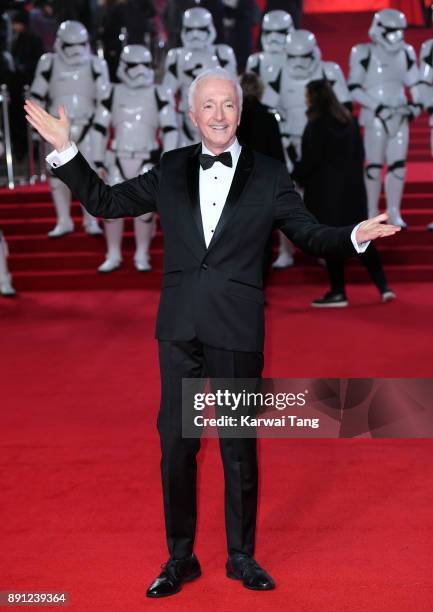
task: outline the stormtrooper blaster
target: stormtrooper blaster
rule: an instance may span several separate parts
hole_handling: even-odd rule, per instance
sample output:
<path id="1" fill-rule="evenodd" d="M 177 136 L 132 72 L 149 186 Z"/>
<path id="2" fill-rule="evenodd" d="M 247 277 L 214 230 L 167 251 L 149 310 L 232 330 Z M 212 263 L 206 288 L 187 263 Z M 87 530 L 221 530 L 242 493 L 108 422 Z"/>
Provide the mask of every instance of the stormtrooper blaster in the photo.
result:
<path id="1" fill-rule="evenodd" d="M 380 120 L 387 134 L 391 125 L 396 123 L 401 124 L 404 119 L 411 121 L 421 113 L 422 109 L 422 104 L 418 104 L 413 102 L 406 102 L 408 103 L 396 107 L 380 104 L 376 108 L 374 112 L 375 116 Z"/>
<path id="2" fill-rule="evenodd" d="M 413 102 L 407 102 L 406 104 L 400 105 L 396 107 L 380 104 L 376 107 L 375 111 L 375 116 L 385 122 L 397 115 L 402 117 L 406 117 L 410 120 L 418 116 L 421 112 L 423 108 L 422 104 L 418 104 Z"/>

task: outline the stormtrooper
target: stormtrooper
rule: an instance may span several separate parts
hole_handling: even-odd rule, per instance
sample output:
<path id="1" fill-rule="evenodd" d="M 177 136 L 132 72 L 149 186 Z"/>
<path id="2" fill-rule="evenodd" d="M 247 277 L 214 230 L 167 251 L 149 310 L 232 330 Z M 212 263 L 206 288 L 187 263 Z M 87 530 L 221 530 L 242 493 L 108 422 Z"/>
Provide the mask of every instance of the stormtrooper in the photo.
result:
<path id="1" fill-rule="evenodd" d="M 8 250 L 6 241 L 3 234 L 0 229 L 0 295 L 6 297 L 12 297 L 16 295 L 15 289 L 13 288 L 12 283 L 11 276 L 9 272 L 7 264 Z"/>
<path id="2" fill-rule="evenodd" d="M 160 134 L 164 152 L 173 149 L 177 146 L 178 136 L 174 103 L 154 82 L 154 73 L 151 54 L 147 48 L 141 45 L 128 45 L 122 51 L 117 72 L 120 83 L 113 85 L 109 98 L 102 101 L 97 110 L 94 125 L 99 135 L 98 149 L 100 158 L 95 160 L 96 167 L 106 169 L 108 184 L 113 185 L 146 172 L 151 169 L 158 159 L 160 149 L 158 139 Z M 150 213 L 134 218 L 134 229 L 136 245 L 134 260 L 136 269 L 141 272 L 150 271 L 149 249 L 155 226 L 154 214 Z M 107 242 L 107 253 L 105 261 L 98 269 L 101 273 L 111 272 L 119 268 L 122 262 L 121 245 L 124 224 L 123 219 L 105 220 L 105 234 Z M 110 148 L 106 151 L 107 136 L 110 125 L 115 133 Z"/>
<path id="3" fill-rule="evenodd" d="M 300 156 L 302 136 L 307 122 L 305 92 L 306 85 L 312 80 L 321 79 L 326 79 L 332 84 L 335 94 L 341 103 L 350 105 L 350 94 L 340 66 L 334 62 L 322 61 L 320 49 L 313 33 L 306 30 L 294 30 L 288 34 L 286 44 L 286 63 L 280 74 L 278 81 L 278 87 L 271 83 L 265 90 L 262 102 L 269 107 L 277 109 L 281 118 L 279 123 L 284 148 L 287 153 L 289 172 L 292 168 L 292 160 Z M 273 268 L 283 268 L 293 264 L 292 246 L 285 236 L 280 233 L 280 248 L 278 258 L 273 264 Z"/>
<path id="4" fill-rule="evenodd" d="M 429 39 L 422 44 L 420 52 L 420 86 L 422 98 L 422 102 L 425 109 L 429 114 L 429 124 L 432 129 L 431 132 L 431 151 L 433 156 L 433 39 Z M 428 231 L 433 231 L 433 221 L 427 227 Z"/>
<path id="5" fill-rule="evenodd" d="M 179 146 L 185 146 L 193 144 L 199 140 L 199 136 L 188 115 L 188 90 L 189 86 L 196 76 L 202 71 L 220 66 L 236 75 L 237 69 L 235 56 L 231 47 L 223 44 L 213 45 L 216 35 L 211 13 L 203 8 L 197 7 L 186 10 L 183 15 L 181 35 L 183 47 L 171 49 L 167 55 L 162 86 L 171 96 L 179 94 L 178 119 L 180 129 Z"/>
<path id="6" fill-rule="evenodd" d="M 351 51 L 349 85 L 353 100 L 361 105 L 360 123 L 364 126 L 364 138 L 366 157 L 365 176 L 370 217 L 377 215 L 381 186 L 382 169 L 386 161 L 385 195 L 390 224 L 407 227 L 400 214 L 400 209 L 405 177 L 405 162 L 407 155 L 409 136 L 409 120 L 418 115 L 421 110 L 421 94 L 416 56 L 413 47 L 404 42 L 404 31 L 407 25 L 405 16 L 402 12 L 392 9 L 385 9 L 375 13 L 369 33 L 372 42 L 354 46 Z M 405 96 L 405 86 L 410 89 L 411 101 Z"/>
<path id="7" fill-rule="evenodd" d="M 285 65 L 287 60 L 286 41 L 288 34 L 294 29 L 292 18 L 288 12 L 281 10 L 274 10 L 265 14 L 262 21 L 262 29 L 261 42 L 263 50 L 262 52 L 252 54 L 248 59 L 246 68 L 247 72 L 254 72 L 260 77 L 264 84 L 270 86 L 279 93 L 281 74 L 282 69 Z"/>
<path id="8" fill-rule="evenodd" d="M 105 61 L 91 54 L 88 33 L 84 26 L 76 21 L 64 21 L 58 29 L 53 53 L 46 53 L 40 58 L 30 92 L 30 97 L 44 106 L 48 112 L 57 115 L 58 107 L 63 105 L 71 122 L 71 139 L 75 141 L 80 151 L 91 164 L 94 160 L 95 148 L 95 132 L 93 121 L 97 103 L 109 96 L 109 82 L 108 71 Z M 74 227 L 70 212 L 71 194 L 67 187 L 56 177 L 50 176 L 49 180 L 57 216 L 57 223 L 53 230 L 48 233 L 49 237 L 56 238 L 72 232 Z M 83 208 L 83 227 L 88 234 L 95 235 L 103 233 L 96 220 Z"/>

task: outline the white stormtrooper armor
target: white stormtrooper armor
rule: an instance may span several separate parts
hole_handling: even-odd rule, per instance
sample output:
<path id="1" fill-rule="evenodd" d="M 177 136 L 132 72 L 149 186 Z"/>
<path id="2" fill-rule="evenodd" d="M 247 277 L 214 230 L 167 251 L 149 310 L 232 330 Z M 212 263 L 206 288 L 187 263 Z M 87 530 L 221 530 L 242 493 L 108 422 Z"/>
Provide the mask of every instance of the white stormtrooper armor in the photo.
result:
<path id="1" fill-rule="evenodd" d="M 286 150 L 292 145 L 299 156 L 300 154 L 302 136 L 307 122 L 305 93 L 307 84 L 311 81 L 324 78 L 330 82 L 339 101 L 344 104 L 350 104 L 350 94 L 341 69 L 339 65 L 333 62 L 321 61 L 321 52 L 313 33 L 305 30 L 294 30 L 287 36 L 286 51 L 287 57 L 286 64 L 281 74 L 279 93 L 274 89 L 272 95 L 267 89 L 265 103 L 281 109 L 282 116 L 280 124 L 284 145 Z"/>
<path id="2" fill-rule="evenodd" d="M 366 165 L 365 174 L 368 202 L 369 216 L 377 216 L 381 185 L 381 174 L 385 161 L 387 165 L 387 172 L 385 180 L 385 193 L 390 223 L 405 227 L 405 223 L 401 217 L 400 209 L 405 177 L 405 162 L 407 155 L 409 136 L 409 120 L 421 112 L 421 91 L 419 81 L 419 74 L 414 49 L 404 41 L 404 30 L 407 25 L 405 14 L 393 9 L 384 9 L 375 14 L 369 33 L 372 42 L 354 46 L 351 51 L 349 85 L 353 100 L 361 105 L 360 123 L 365 127 L 364 136 L 366 156 Z M 410 88 L 412 101 L 410 103 L 405 94 L 405 86 Z"/>
<path id="3" fill-rule="evenodd" d="M 98 102 L 109 96 L 109 83 L 108 70 L 105 61 L 91 54 L 87 31 L 81 23 L 74 21 L 64 21 L 57 31 L 54 53 L 46 53 L 39 59 L 34 80 L 31 86 L 30 97 L 46 107 L 47 111 L 57 116 L 58 107 L 63 105 L 71 122 L 71 138 L 88 161 L 93 164 L 95 152 L 95 132 L 93 124 L 94 113 Z M 71 195 L 69 190 L 57 177 L 51 176 L 49 180 L 57 215 L 57 225 L 48 235 L 52 237 L 59 237 L 73 231 L 74 227 L 70 212 Z M 86 232 L 93 235 L 102 233 L 96 219 L 83 209 L 83 225 Z"/>
<path id="4" fill-rule="evenodd" d="M 422 97 L 422 102 L 425 109 L 429 114 L 429 124 L 431 128 L 431 151 L 433 156 L 433 39 L 429 39 L 422 44 L 420 52 L 420 89 Z M 433 231 L 433 221 L 427 227 L 428 231 Z"/>
<path id="5" fill-rule="evenodd" d="M 281 71 L 287 61 L 286 40 L 288 35 L 294 28 L 292 18 L 288 12 L 281 10 L 275 10 L 265 14 L 262 21 L 262 31 L 261 40 L 263 51 L 261 52 L 252 54 L 248 59 L 246 69 L 249 72 L 254 72 L 260 77 L 264 84 L 270 86 L 279 93 L 280 85 Z"/>
<path id="6" fill-rule="evenodd" d="M 100 168 L 106 167 L 108 174 L 108 184 L 113 185 L 148 171 L 158 160 L 160 149 L 158 134 L 165 151 L 176 148 L 178 139 L 174 101 L 159 87 L 154 84 L 154 73 L 151 53 L 143 45 L 128 45 L 122 51 L 117 72 L 120 83 L 113 85 L 110 97 L 99 105 L 94 121 L 94 125 L 99 134 L 99 159 L 95 160 L 95 165 Z M 151 270 L 149 255 L 149 247 L 155 228 L 154 215 L 150 213 L 134 218 L 136 249 L 134 259 L 136 269 L 143 272 Z M 107 243 L 107 253 L 105 261 L 98 269 L 102 273 L 112 272 L 122 266 L 121 245 L 124 224 L 123 219 L 105 220 L 105 232 Z M 114 136 L 109 150 L 105 153 L 109 125 L 113 126 Z"/>
<path id="7" fill-rule="evenodd" d="M 350 94 L 341 69 L 337 63 L 321 60 L 321 53 L 314 34 L 306 30 L 294 30 L 287 36 L 286 51 L 287 57 L 286 64 L 282 71 L 278 91 L 274 88 L 267 87 L 262 101 L 267 105 L 278 109 L 281 116 L 280 129 L 284 146 L 290 161 L 290 152 L 292 147 L 300 157 L 302 136 L 307 122 L 305 93 L 307 84 L 311 81 L 324 78 L 330 82 L 339 101 L 344 104 L 350 104 Z M 287 267 L 292 261 L 292 245 L 280 232 L 280 249 L 279 255 L 272 267 L 277 268 Z M 292 163 L 288 160 L 289 171 Z"/>
<path id="8" fill-rule="evenodd" d="M 0 229 L 0 295 L 6 297 L 12 297 L 16 295 L 15 289 L 13 288 L 11 276 L 8 269 L 7 262 L 8 252 L 7 243 Z"/>
<path id="9" fill-rule="evenodd" d="M 235 56 L 231 47 L 223 44 L 213 45 L 216 35 L 211 13 L 202 7 L 188 9 L 184 14 L 181 35 L 183 47 L 171 49 L 166 57 L 165 72 L 162 86 L 171 97 L 179 93 L 178 117 L 180 130 L 179 146 L 186 146 L 199 141 L 199 136 L 188 115 L 188 90 L 189 86 L 196 76 L 202 71 L 220 66 L 236 75 L 237 69 Z"/>

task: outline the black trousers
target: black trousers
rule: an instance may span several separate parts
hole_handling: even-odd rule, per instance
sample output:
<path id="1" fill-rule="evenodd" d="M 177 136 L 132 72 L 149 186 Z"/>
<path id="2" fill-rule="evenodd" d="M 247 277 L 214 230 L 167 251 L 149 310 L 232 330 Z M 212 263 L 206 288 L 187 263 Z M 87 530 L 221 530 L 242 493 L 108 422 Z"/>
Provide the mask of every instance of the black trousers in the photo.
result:
<path id="1" fill-rule="evenodd" d="M 263 366 L 263 352 L 240 352 L 217 349 L 204 345 L 197 340 L 185 342 L 159 341 L 161 384 L 161 403 L 158 419 L 158 427 L 161 445 L 161 470 L 167 544 L 171 558 L 181 558 L 192 554 L 196 527 L 196 477 L 197 471 L 196 456 L 200 448 L 200 440 L 182 438 L 182 378 L 261 378 Z M 224 471 L 225 487 L 225 514 L 228 554 L 242 553 L 253 555 L 254 549 L 258 486 L 258 475 L 256 439 L 220 438 L 219 442 Z"/>
<path id="2" fill-rule="evenodd" d="M 373 282 L 381 293 L 388 289 L 387 283 L 380 256 L 379 252 L 372 242 L 363 254 L 358 255 L 360 261 L 367 270 Z M 326 264 L 332 292 L 345 294 L 345 283 L 344 268 L 345 262 L 341 259 L 326 259 Z"/>

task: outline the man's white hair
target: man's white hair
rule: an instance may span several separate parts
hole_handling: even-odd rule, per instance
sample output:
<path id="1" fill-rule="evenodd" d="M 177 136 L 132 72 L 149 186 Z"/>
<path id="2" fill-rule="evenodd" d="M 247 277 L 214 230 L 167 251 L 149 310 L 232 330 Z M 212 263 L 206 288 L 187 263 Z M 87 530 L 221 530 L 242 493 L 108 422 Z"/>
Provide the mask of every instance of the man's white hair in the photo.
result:
<path id="1" fill-rule="evenodd" d="M 208 79 L 219 79 L 231 82 L 235 87 L 237 94 L 239 106 L 239 112 L 242 109 L 243 95 L 242 89 L 236 76 L 225 69 L 220 67 L 214 67 L 216 68 L 207 69 L 197 75 L 189 87 L 188 94 L 188 105 L 191 111 L 195 111 L 195 105 L 194 101 L 197 85 L 201 82 Z"/>

